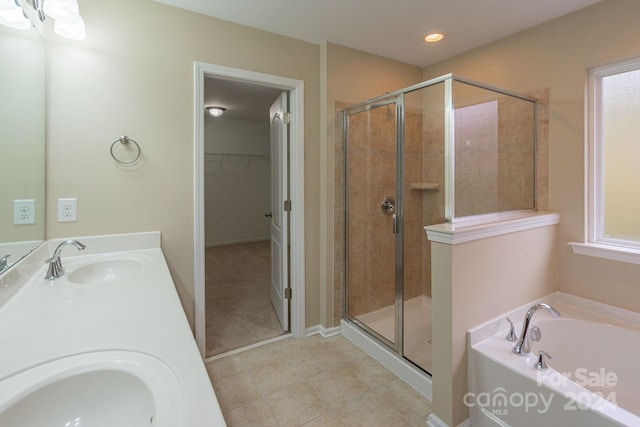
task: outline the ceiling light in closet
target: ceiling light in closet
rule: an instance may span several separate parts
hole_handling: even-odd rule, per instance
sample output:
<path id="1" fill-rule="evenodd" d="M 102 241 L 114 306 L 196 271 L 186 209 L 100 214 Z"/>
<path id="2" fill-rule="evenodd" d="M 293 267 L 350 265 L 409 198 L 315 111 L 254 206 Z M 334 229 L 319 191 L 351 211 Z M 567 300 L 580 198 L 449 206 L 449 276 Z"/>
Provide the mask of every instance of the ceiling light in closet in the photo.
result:
<path id="1" fill-rule="evenodd" d="M 226 108 L 218 106 L 208 106 L 210 107 L 206 107 L 206 109 L 211 116 L 216 117 L 220 117 L 226 110 Z"/>

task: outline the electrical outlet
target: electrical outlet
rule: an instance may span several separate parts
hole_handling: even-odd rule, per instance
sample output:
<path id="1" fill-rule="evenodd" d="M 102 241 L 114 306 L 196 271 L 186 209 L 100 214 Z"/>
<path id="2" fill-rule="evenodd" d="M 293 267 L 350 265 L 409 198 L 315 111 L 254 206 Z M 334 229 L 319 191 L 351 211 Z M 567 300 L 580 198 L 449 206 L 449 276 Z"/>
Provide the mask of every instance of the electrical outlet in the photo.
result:
<path id="1" fill-rule="evenodd" d="M 35 224 L 35 199 L 23 199 L 19 200 L 13 200 L 13 217 L 14 219 L 13 224 L 16 225 Z"/>
<path id="2" fill-rule="evenodd" d="M 58 222 L 73 222 L 77 221 L 77 198 L 58 198 L 58 206 L 57 212 Z"/>

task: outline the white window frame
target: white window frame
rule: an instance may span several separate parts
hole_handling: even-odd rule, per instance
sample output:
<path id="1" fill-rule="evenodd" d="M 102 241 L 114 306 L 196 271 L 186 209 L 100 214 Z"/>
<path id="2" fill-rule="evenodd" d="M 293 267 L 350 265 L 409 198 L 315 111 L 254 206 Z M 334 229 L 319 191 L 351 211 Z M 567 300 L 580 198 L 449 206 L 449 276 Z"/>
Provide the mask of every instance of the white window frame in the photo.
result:
<path id="1" fill-rule="evenodd" d="M 587 137 L 585 149 L 586 153 L 585 166 L 586 184 L 586 228 L 585 232 L 586 238 L 584 243 L 569 243 L 575 253 L 626 262 L 640 264 L 640 241 L 634 241 L 604 237 L 603 168 L 603 145 L 601 119 L 602 115 L 601 96 L 601 85 L 603 77 L 640 69 L 640 57 L 595 67 L 589 70 L 587 93 L 585 106 L 586 110 L 586 132 Z"/>

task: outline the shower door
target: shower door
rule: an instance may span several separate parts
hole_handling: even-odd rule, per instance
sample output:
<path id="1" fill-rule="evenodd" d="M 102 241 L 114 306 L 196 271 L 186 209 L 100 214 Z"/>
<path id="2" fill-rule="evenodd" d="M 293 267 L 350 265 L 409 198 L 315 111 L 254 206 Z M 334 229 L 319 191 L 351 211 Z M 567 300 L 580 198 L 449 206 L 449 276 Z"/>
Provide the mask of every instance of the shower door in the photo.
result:
<path id="1" fill-rule="evenodd" d="M 403 182 L 401 157 L 402 126 L 397 126 L 397 117 L 401 117 L 402 97 L 397 97 L 347 111 L 345 115 L 345 123 L 346 235 L 346 277 L 345 310 L 346 318 L 355 323 L 396 351 L 401 352 L 403 339 L 401 331 L 402 299 L 402 203 L 403 192 L 398 190 L 398 183 Z"/>

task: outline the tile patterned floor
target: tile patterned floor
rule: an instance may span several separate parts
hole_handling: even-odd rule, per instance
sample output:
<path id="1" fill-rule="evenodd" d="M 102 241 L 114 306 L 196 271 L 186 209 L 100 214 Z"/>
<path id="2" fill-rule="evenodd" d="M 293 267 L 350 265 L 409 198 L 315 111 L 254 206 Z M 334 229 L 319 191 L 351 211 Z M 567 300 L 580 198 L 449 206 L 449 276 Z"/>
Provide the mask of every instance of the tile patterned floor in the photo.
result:
<path id="1" fill-rule="evenodd" d="M 341 336 L 326 338 L 317 335 L 301 339 L 287 338 L 256 348 L 209 362 L 206 365 L 225 419 L 230 427 L 293 427 L 297 426 L 312 427 L 379 427 L 424 426 L 431 409 L 431 403 L 372 358 Z"/>
<path id="2" fill-rule="evenodd" d="M 205 267 L 206 353 L 207 357 L 215 355 L 270 339 L 284 334 L 270 301 L 270 241 L 257 242 L 206 248 L 205 254 Z"/>

